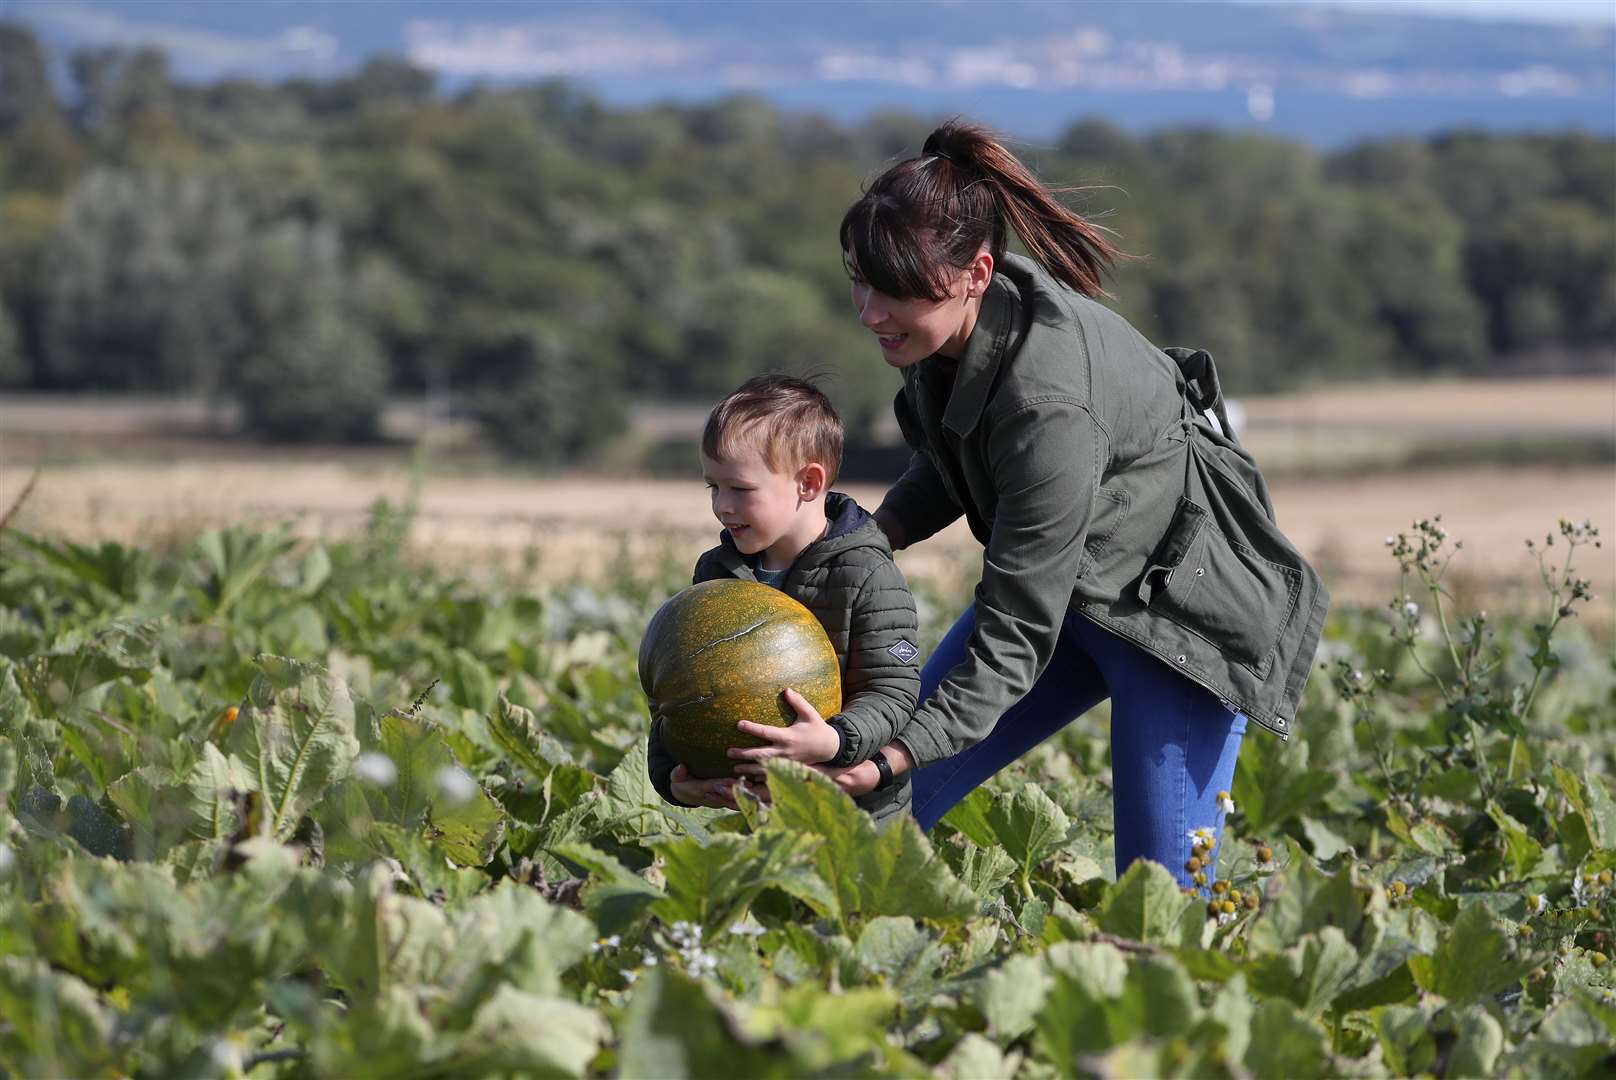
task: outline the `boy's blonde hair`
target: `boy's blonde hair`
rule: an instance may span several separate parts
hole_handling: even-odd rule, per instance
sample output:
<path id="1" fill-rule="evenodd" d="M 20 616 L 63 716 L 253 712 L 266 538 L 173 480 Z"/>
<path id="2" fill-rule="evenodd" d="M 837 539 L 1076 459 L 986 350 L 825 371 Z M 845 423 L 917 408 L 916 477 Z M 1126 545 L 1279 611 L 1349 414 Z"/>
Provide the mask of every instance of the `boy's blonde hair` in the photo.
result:
<path id="1" fill-rule="evenodd" d="M 731 458 L 742 449 L 758 449 L 770 470 L 780 473 L 790 472 L 810 463 L 819 463 L 826 471 L 826 488 L 835 482 L 842 459 L 844 435 L 842 422 L 827 397 L 808 380 L 780 374 L 769 374 L 752 377 L 720 401 L 708 415 L 701 442 L 701 451 L 714 460 Z"/>

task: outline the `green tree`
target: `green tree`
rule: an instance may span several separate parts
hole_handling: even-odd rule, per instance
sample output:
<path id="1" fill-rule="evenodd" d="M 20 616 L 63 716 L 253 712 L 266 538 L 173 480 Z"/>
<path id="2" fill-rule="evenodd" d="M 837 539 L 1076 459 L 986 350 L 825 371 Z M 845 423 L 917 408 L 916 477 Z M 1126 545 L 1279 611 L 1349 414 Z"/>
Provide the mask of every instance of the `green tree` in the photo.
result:
<path id="1" fill-rule="evenodd" d="M 356 317 L 339 238 L 333 226 L 284 222 L 256 238 L 246 262 L 244 279 L 248 284 L 247 306 L 255 329 L 235 381 L 245 427 L 256 434 L 287 441 L 347 441 L 374 438 L 386 397 L 388 374 L 386 361 L 369 329 Z"/>
<path id="2" fill-rule="evenodd" d="M 625 419 L 625 405 L 616 373 L 607 365 L 591 363 L 589 357 L 550 326 L 535 320 L 514 319 L 502 327 L 491 328 L 483 339 L 470 346 L 461 364 L 476 370 L 476 382 L 467 393 L 467 411 L 480 422 L 501 451 L 539 464 L 554 465 L 586 456 L 622 430 Z"/>
<path id="3" fill-rule="evenodd" d="M 54 114 L 57 107 L 55 97 L 51 87 L 44 53 L 36 37 L 28 27 L 18 23 L 0 22 L 0 135 L 10 133 L 36 119 L 44 119 Z"/>
<path id="4" fill-rule="evenodd" d="M 214 393 L 226 382 L 228 359 L 239 350 L 246 332 L 234 302 L 250 223 L 227 182 L 206 176 L 100 170 L 87 176 L 72 193 L 43 255 L 43 331 L 45 375 L 54 385 Z"/>

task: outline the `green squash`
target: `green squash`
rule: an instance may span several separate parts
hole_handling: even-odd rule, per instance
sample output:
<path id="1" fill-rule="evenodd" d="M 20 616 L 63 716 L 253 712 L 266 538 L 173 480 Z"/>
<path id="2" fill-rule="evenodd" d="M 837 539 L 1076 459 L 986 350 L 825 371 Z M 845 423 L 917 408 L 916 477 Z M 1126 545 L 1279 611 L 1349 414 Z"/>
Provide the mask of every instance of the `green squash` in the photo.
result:
<path id="1" fill-rule="evenodd" d="M 642 638 L 638 661 L 640 680 L 654 714 L 662 717 L 661 743 L 698 778 L 734 776 L 727 748 L 763 745 L 760 739 L 743 735 L 735 726 L 741 720 L 786 727 L 796 716 L 783 697 L 785 688 L 797 689 L 826 719 L 842 709 L 840 664 L 822 626 L 808 609 L 779 590 L 754 582 L 729 579 L 698 583 L 675 594 L 654 614 Z"/>

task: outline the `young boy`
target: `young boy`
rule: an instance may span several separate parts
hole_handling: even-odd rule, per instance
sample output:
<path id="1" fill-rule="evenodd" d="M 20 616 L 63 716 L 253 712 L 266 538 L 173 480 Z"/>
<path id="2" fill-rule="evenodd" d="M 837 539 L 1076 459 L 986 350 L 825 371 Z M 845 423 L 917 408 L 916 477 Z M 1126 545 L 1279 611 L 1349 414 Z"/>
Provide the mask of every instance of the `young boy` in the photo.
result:
<path id="1" fill-rule="evenodd" d="M 912 792 L 906 775 L 894 781 L 879 751 L 904 728 L 917 703 L 919 676 L 916 607 L 882 530 L 852 498 L 830 490 L 842 462 L 842 422 L 823 393 L 803 379 L 768 374 L 748 380 L 711 410 L 702 438 L 701 460 L 714 514 L 725 527 L 718 545 L 697 559 L 693 583 L 728 577 L 753 580 L 778 588 L 807 607 L 824 626 L 842 667 L 843 711 L 824 719 L 795 691 L 783 687 L 798 719 L 783 729 L 740 721 L 737 730 L 768 741 L 763 747 L 730 750 L 741 771 L 761 776 L 763 762 L 774 757 L 827 766 L 839 783 L 863 786 L 879 775 L 878 786 L 855 800 L 880 823 L 908 810 Z M 734 779 L 695 779 L 662 746 L 657 718 L 649 735 L 649 772 L 662 798 L 675 804 L 735 807 Z"/>

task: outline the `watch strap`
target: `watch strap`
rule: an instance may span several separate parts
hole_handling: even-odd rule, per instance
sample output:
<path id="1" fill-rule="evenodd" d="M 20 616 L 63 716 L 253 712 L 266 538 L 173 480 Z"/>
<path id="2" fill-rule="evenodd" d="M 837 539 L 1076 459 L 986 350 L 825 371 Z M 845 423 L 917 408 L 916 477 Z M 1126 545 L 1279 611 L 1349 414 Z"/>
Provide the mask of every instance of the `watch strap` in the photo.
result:
<path id="1" fill-rule="evenodd" d="M 871 759 L 875 764 L 880 777 L 873 791 L 879 792 L 891 787 L 894 781 L 894 775 L 889 761 L 884 752 L 879 749 Z"/>

